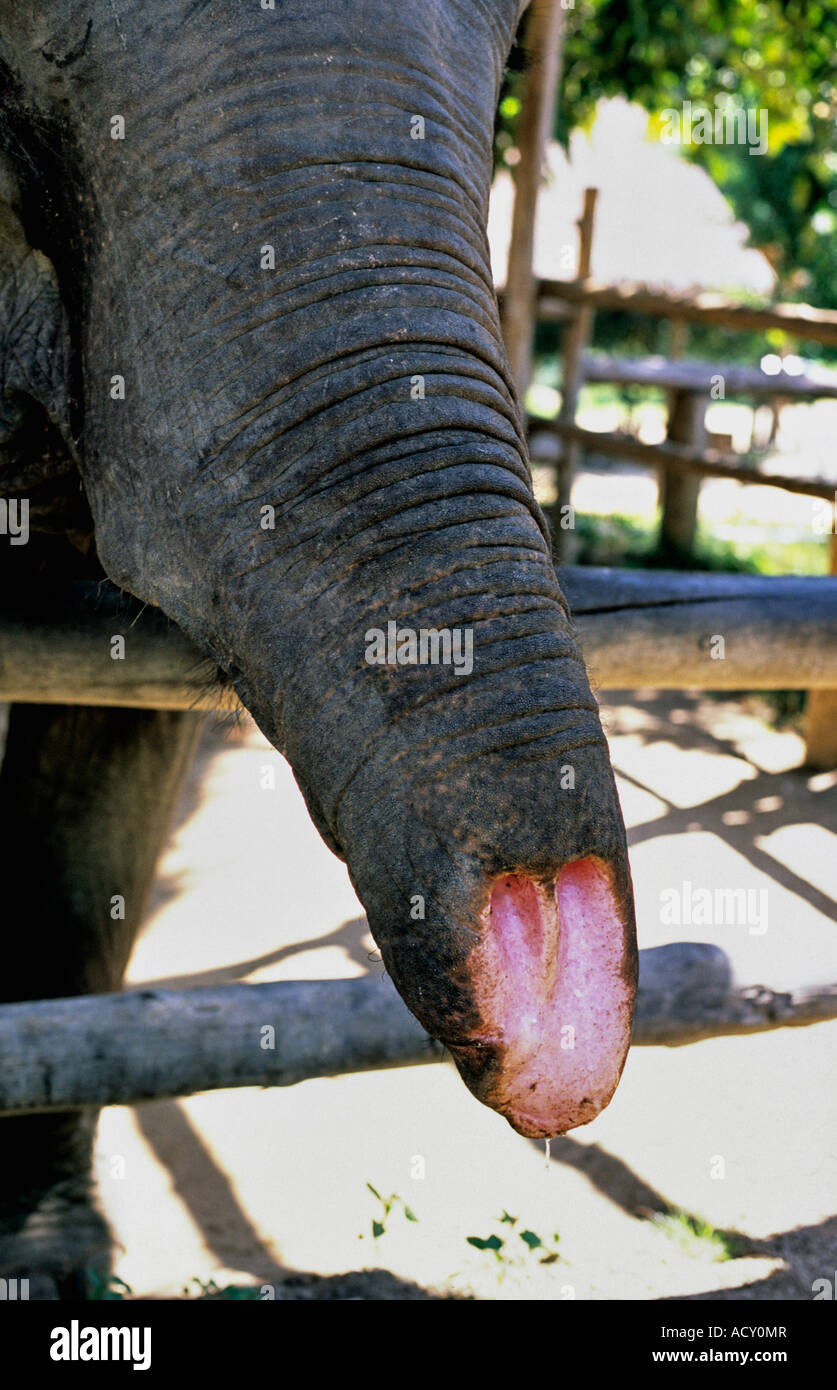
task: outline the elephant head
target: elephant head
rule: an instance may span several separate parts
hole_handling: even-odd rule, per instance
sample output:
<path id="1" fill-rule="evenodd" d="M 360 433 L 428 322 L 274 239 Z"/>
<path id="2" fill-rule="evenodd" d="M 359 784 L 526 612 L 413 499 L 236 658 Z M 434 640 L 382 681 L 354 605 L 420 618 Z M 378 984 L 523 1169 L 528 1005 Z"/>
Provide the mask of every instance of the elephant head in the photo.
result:
<path id="1" fill-rule="evenodd" d="M 2 0 L 0 131 L 18 183 L 20 222 L 50 292 L 25 295 L 17 343 L 59 343 L 27 382 L 82 474 L 101 562 L 112 581 L 165 611 L 214 657 L 270 741 L 287 755 L 318 830 L 347 864 L 388 971 L 415 1016 L 449 1048 L 468 1087 L 527 1136 L 550 1136 L 591 1120 L 613 1095 L 629 1045 L 636 965 L 631 888 L 621 816 L 601 725 L 553 567 L 546 524 L 534 499 L 523 427 L 502 342 L 485 235 L 494 115 L 503 68 L 522 7 L 516 0 L 54 0 L 37 11 Z"/>

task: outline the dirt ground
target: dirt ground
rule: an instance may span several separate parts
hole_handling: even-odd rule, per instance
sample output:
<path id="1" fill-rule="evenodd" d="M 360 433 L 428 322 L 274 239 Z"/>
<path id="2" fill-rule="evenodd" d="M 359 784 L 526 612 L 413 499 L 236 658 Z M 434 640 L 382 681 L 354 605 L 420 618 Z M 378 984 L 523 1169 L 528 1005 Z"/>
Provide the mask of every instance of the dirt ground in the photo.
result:
<path id="1" fill-rule="evenodd" d="M 99 1195 L 117 1240 L 116 1274 L 139 1296 L 172 1297 L 235 1285 L 280 1298 L 398 1299 L 459 1296 L 493 1299 L 811 1298 L 815 1279 L 837 1277 L 837 1104 L 833 1077 L 837 1022 L 673 1048 L 633 1048 L 615 1101 L 594 1123 L 552 1144 L 551 1158 L 470 1097 L 452 1067 L 438 1065 L 312 1081 L 287 1089 L 230 1091 L 103 1112 L 98 1144 Z M 679 939 L 714 940 L 728 952 L 740 982 L 780 987 L 837 976 L 837 775 L 800 771 L 803 747 L 796 733 L 771 730 L 737 699 L 635 691 L 610 694 L 602 706 L 629 832 L 642 947 Z M 247 721 L 237 729 L 208 728 L 161 869 L 152 912 L 130 966 L 129 983 L 186 987 L 227 982 L 353 976 L 382 969 L 343 865 L 321 844 L 287 766 Z M 767 889 L 767 928 L 664 926 L 661 893 L 692 886 Z M 468 1238 L 503 1240 L 499 1249 L 476 1247 Z M 366 1184 L 393 1201 L 388 1216 Z"/>

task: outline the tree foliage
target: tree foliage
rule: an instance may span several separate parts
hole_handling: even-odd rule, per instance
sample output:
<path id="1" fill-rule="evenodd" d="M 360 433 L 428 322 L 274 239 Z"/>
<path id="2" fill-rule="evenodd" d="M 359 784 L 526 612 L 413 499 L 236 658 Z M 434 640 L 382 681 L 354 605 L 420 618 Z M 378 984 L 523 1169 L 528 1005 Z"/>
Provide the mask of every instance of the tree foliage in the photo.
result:
<path id="1" fill-rule="evenodd" d="M 728 106 L 767 112 L 767 153 L 753 157 L 744 144 L 695 144 L 683 147 L 688 157 L 705 167 L 775 268 L 782 297 L 805 299 L 828 308 L 837 303 L 837 0 L 637 0 L 581 0 L 567 10 L 563 84 L 553 132 L 565 145 L 572 129 L 590 125 L 599 98 L 621 94 L 645 107 L 658 131 L 665 111 L 679 110 L 687 99 L 696 107 Z M 511 163 L 526 56 L 517 46 L 510 60 L 498 118 L 497 157 Z"/>

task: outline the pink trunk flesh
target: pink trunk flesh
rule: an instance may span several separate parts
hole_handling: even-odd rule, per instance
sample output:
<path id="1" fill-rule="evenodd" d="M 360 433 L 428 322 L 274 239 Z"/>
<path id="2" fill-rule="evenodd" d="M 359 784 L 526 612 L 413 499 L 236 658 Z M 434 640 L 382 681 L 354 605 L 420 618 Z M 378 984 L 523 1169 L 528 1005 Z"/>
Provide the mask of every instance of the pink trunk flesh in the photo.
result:
<path id="1" fill-rule="evenodd" d="M 492 1078 L 490 1104 L 504 1114 L 519 1132 L 532 1137 L 554 1136 L 593 1119 L 609 1103 L 618 1082 L 630 1042 L 632 997 L 626 953 L 626 931 L 605 866 L 590 858 L 567 864 L 558 876 L 553 893 L 536 880 L 520 874 L 496 881 L 483 919 L 484 939 L 472 957 L 472 979 L 483 1024 L 482 1036 L 497 1046 L 498 1067 Z"/>

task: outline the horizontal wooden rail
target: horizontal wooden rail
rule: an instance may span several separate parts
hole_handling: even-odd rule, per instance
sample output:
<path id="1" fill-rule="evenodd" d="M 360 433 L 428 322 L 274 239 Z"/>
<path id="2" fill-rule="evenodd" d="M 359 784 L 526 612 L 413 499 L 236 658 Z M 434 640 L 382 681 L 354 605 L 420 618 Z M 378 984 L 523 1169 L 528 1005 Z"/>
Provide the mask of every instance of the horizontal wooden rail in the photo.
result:
<path id="1" fill-rule="evenodd" d="M 604 285 L 591 280 L 540 280 L 538 287 L 537 317 L 541 321 L 565 318 L 567 304 L 583 304 L 589 308 L 617 310 L 648 316 L 680 319 L 690 322 L 716 325 L 739 331 L 764 331 L 780 329 L 798 338 L 837 346 L 837 312 L 818 309 L 808 305 L 791 303 L 757 306 L 742 303 L 720 294 L 705 292 L 692 296 L 681 296 L 658 291 L 641 284 Z"/>
<path id="2" fill-rule="evenodd" d="M 574 615 L 581 646 L 594 684 L 600 688 L 689 688 L 719 690 L 754 689 L 834 688 L 837 671 L 837 578 L 823 579 L 567 567 L 558 574 Z"/>
<path id="3" fill-rule="evenodd" d="M 635 460 L 653 467 L 666 467 L 682 473 L 724 478 L 740 482 L 780 488 L 786 491 L 834 502 L 837 497 L 837 484 L 826 480 L 763 472 L 743 465 L 739 456 L 709 449 L 701 450 L 667 441 L 661 444 L 647 444 L 629 435 L 594 431 L 558 419 L 543 421 L 532 417 L 529 421 L 532 455 L 537 458 L 537 432 L 553 433 L 564 439 L 579 443 L 591 453 Z"/>
<path id="4" fill-rule="evenodd" d="M 408 1012 L 388 978 L 381 975 L 348 980 L 304 981 L 175 990 L 151 987 L 115 994 L 0 1005 L 0 1115 L 6 1116 L 171 1098 L 225 1088 L 292 1085 L 306 1079 L 441 1060 L 444 1051 Z M 826 984 L 788 993 L 734 984 L 727 955 L 713 945 L 683 942 L 640 952 L 640 983 L 633 1043 L 680 1045 L 708 1037 L 813 1023 L 837 1016 L 837 985 Z"/>
<path id="5" fill-rule="evenodd" d="M 767 577 L 720 573 L 683 573 L 563 566 L 559 574 L 575 620 L 579 640 L 595 684 L 600 688 L 837 689 L 837 577 Z M 161 612 L 124 599 L 111 585 L 76 583 L 66 601 L 42 610 L 0 612 L 0 701 L 181 709 L 230 707 L 234 700 L 215 680 L 216 668 Z M 124 659 L 113 659 L 114 637 L 124 637 Z"/>
<path id="6" fill-rule="evenodd" d="M 146 607 L 109 584 L 81 581 L 71 584 L 65 593 L 0 609 L 0 700 L 14 702 L 168 709 L 212 709 L 224 702 L 215 666 L 158 608 Z M 124 640 L 124 657 L 114 639 L 120 637 Z"/>
<path id="7" fill-rule="evenodd" d="M 739 396 L 778 397 L 811 401 L 824 398 L 837 398 L 837 372 L 824 370 L 793 373 L 786 370 L 770 373 L 759 368 L 735 364 L 717 365 L 695 360 L 671 360 L 659 357 L 627 358 L 587 352 L 582 359 L 582 375 L 585 381 L 653 387 L 665 390 L 684 390 L 708 396 L 722 382 L 724 398 Z"/>

